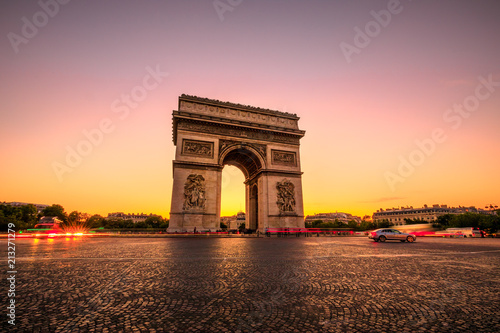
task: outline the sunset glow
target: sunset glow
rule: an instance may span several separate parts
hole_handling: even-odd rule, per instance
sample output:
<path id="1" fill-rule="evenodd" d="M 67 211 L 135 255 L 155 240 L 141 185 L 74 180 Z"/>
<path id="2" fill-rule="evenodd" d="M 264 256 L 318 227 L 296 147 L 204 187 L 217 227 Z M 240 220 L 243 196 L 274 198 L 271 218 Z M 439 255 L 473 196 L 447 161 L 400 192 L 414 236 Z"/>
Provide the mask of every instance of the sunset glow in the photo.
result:
<path id="1" fill-rule="evenodd" d="M 24 16 L 30 23 L 36 13 L 44 10 L 35 2 L 4 1 L 0 6 L 1 55 L 0 110 L 0 200 L 62 205 L 68 213 L 74 210 L 105 216 L 112 212 L 159 214 L 169 218 L 175 146 L 172 141 L 172 110 L 177 108 L 178 98 L 182 93 L 298 114 L 300 129 L 306 131 L 300 150 L 305 215 L 336 211 L 368 216 L 380 208 L 439 204 L 479 206 L 500 202 L 500 111 L 500 45 L 498 39 L 500 8 L 498 1 L 352 1 L 245 1 L 224 14 L 216 11 L 211 1 L 69 2 L 28 37 L 23 35 Z M 234 167 L 226 166 L 223 172 L 221 215 L 232 215 L 245 208 L 244 175 Z M 379 23 L 380 13 L 392 13 Z M 357 49 L 349 54 L 344 45 Z"/>

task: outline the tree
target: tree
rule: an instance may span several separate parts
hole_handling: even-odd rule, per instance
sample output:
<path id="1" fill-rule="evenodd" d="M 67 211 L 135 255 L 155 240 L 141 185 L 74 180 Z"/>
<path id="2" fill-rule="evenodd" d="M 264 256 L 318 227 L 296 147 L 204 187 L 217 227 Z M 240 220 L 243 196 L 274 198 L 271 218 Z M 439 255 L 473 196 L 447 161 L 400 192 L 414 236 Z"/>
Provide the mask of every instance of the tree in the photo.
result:
<path id="1" fill-rule="evenodd" d="M 169 227 L 169 220 L 167 219 L 163 219 L 162 223 L 160 224 L 160 228 L 165 229 Z"/>
<path id="2" fill-rule="evenodd" d="M 466 213 L 462 214 L 449 214 L 443 215 L 438 217 L 437 221 L 433 225 L 433 226 L 440 229 L 444 229 L 454 227 L 477 227 L 489 233 L 494 233 L 500 229 L 500 216 L 496 215 L 489 215 L 474 213 Z"/>
<path id="3" fill-rule="evenodd" d="M 100 216 L 102 215 L 94 214 L 96 215 L 91 216 L 88 221 L 88 226 L 91 228 L 98 228 L 102 227 L 105 221 L 104 217 Z"/>
<path id="4" fill-rule="evenodd" d="M 151 216 L 145 219 L 147 220 L 143 221 L 147 224 L 146 225 L 153 227 L 151 228 L 160 228 L 161 223 L 162 225 L 163 220 L 161 216 Z"/>
<path id="5" fill-rule="evenodd" d="M 498 215 L 485 215 L 481 221 L 480 220 L 479 228 L 490 234 L 495 233 L 499 230 L 500 230 L 500 216 Z"/>
<path id="6" fill-rule="evenodd" d="M 130 229 L 136 227 L 136 228 L 138 227 L 136 223 L 131 219 L 126 219 L 128 220 L 121 220 L 119 223 L 119 227 L 122 228 Z M 142 223 L 144 223 L 143 221 Z"/>
<path id="7" fill-rule="evenodd" d="M 316 228 L 318 228 L 323 224 L 323 220 L 319 219 L 317 220 L 312 221 L 311 227 Z"/>
<path id="8" fill-rule="evenodd" d="M 13 223 L 17 226 L 19 222 L 16 218 L 10 215 L 9 215 L 7 211 L 4 211 L 4 207 L 7 205 L 0 205 L 0 230 L 3 231 L 7 231 L 8 229 L 8 225 L 9 223 Z"/>
<path id="9" fill-rule="evenodd" d="M 358 224 L 356 221 L 352 220 L 351 219 L 348 223 L 348 227 L 354 230 L 358 230 L 359 225 Z"/>
<path id="10" fill-rule="evenodd" d="M 404 220 L 407 225 L 415 224 L 419 224 L 426 223 L 425 221 L 417 218 L 412 219 L 408 218 L 405 218 Z"/>
<path id="11" fill-rule="evenodd" d="M 16 231 L 29 228 L 36 224 L 36 207 L 35 210 L 35 215 L 32 214 L 32 207 L 25 208 L 17 206 L 13 206 L 4 204 L 0 204 L 0 230 L 7 231 L 9 223 L 14 223 Z"/>
<path id="12" fill-rule="evenodd" d="M 452 221 L 452 226 L 455 227 L 479 227 L 480 222 L 485 215 L 474 213 L 468 213 L 470 212 L 463 214 L 454 215 Z"/>
<path id="13" fill-rule="evenodd" d="M 77 211 L 72 211 L 67 217 L 67 224 L 72 225 L 80 224 L 85 223 L 89 220 L 90 216 L 90 215 L 86 213 L 82 213 Z"/>
<path id="14" fill-rule="evenodd" d="M 383 220 L 376 223 L 376 228 L 388 228 L 392 226 L 393 224 L 388 221 L 390 220 L 384 219 Z"/>
<path id="15" fill-rule="evenodd" d="M 363 231 L 376 229 L 376 227 L 374 223 L 369 221 L 362 221 L 359 227 L 359 231 Z"/>
<path id="16" fill-rule="evenodd" d="M 114 218 L 105 219 L 102 222 L 102 226 L 106 228 L 107 229 L 115 229 L 120 227 L 120 224 L 123 220 L 119 218 L 113 217 Z"/>
<path id="17" fill-rule="evenodd" d="M 38 220 L 37 215 L 37 211 L 36 207 L 32 204 L 27 204 L 29 205 L 24 205 L 20 207 L 21 212 L 22 216 L 21 218 L 24 223 L 24 228 L 33 228 L 36 224 Z"/>
<path id="18" fill-rule="evenodd" d="M 67 223 L 67 215 L 64 209 L 61 205 L 55 204 L 52 205 L 47 207 L 42 211 L 43 216 L 47 216 L 56 217 L 62 221 Z"/>
<path id="19" fill-rule="evenodd" d="M 144 222 L 146 221 L 140 221 L 136 223 L 135 224 L 135 228 L 139 228 L 143 229 L 148 228 L 148 225 Z M 149 226 L 150 228 L 152 227 L 150 226 Z"/>
<path id="20" fill-rule="evenodd" d="M 433 223 L 433 227 L 440 229 L 445 229 L 449 227 L 453 218 L 454 215 L 452 214 L 444 214 L 446 215 L 442 215 L 437 218 L 436 222 Z"/>

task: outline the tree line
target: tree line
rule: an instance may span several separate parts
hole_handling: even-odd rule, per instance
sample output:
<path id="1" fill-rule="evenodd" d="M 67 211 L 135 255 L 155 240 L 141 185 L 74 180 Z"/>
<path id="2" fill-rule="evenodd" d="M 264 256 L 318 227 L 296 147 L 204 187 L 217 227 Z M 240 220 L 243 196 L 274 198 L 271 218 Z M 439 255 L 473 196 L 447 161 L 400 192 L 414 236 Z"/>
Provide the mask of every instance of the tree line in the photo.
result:
<path id="1" fill-rule="evenodd" d="M 448 228 L 469 227 L 473 227 L 478 228 L 490 234 L 496 233 L 500 228 L 500 210 L 497 210 L 497 215 L 490 215 L 474 213 L 454 214 L 448 214 L 439 216 L 435 223 L 433 223 L 433 227 L 443 230 Z"/>
<path id="2" fill-rule="evenodd" d="M 22 206 L 12 206 L 5 204 L 0 204 L 0 231 L 7 231 L 9 223 L 14 223 L 16 226 L 16 230 L 19 230 L 31 228 L 36 224 L 41 216 L 39 215 L 37 210 L 35 206 L 31 204 Z"/>
<path id="3" fill-rule="evenodd" d="M 143 229 L 164 228 L 168 227 L 169 221 L 159 216 L 150 216 L 143 221 L 135 223 L 130 219 L 126 220 L 114 217 L 107 219 L 97 214 L 92 215 L 76 211 L 73 211 L 68 214 L 61 205 L 54 204 L 45 208 L 39 213 L 34 205 L 30 204 L 19 206 L 13 206 L 6 204 L 0 204 L 0 231 L 7 231 L 7 227 L 10 222 L 16 224 L 16 230 L 21 230 L 32 229 L 37 224 L 41 217 L 45 216 L 56 217 L 61 220 L 63 226 L 78 226 L 93 229 L 97 228 L 112 229 Z"/>
<path id="4" fill-rule="evenodd" d="M 438 217 L 436 221 L 432 224 L 433 228 L 441 230 L 454 227 L 476 227 L 490 234 L 495 233 L 500 230 L 500 210 L 497 210 L 496 215 L 474 213 L 454 214 L 446 214 Z M 325 221 L 318 219 L 320 220 L 309 221 L 304 222 L 307 228 L 348 228 L 357 231 L 361 231 L 372 230 L 380 228 L 388 228 L 394 225 L 386 219 L 377 222 L 367 221 L 362 221 L 359 225 L 356 221 L 352 220 L 346 224 L 341 222 L 337 219 L 333 221 Z M 418 219 L 405 219 L 405 224 L 416 224 L 427 223 L 426 221 Z"/>
<path id="5" fill-rule="evenodd" d="M 110 229 L 150 229 L 157 228 L 166 229 L 170 221 L 159 216 L 151 216 L 143 221 L 134 223 L 130 218 L 126 220 L 114 217 L 108 219 L 96 214 L 92 215 L 76 211 L 73 211 L 68 214 L 61 205 L 55 204 L 47 207 L 38 213 L 36 208 L 33 204 L 29 204 L 20 206 L 13 206 L 6 204 L 0 204 L 0 231 L 7 231 L 7 225 L 13 222 L 16 226 L 16 230 L 24 230 L 33 228 L 42 216 L 53 216 L 62 221 L 63 225 L 72 226 L 78 225 L 87 227 L 91 229 L 99 228 Z M 453 227 L 476 227 L 489 233 L 496 233 L 500 228 L 500 210 L 498 210 L 496 215 L 472 213 L 456 214 L 447 214 L 438 217 L 436 221 L 432 224 L 434 228 L 442 230 Z M 346 224 L 336 219 L 333 221 L 324 221 L 319 219 L 312 221 L 305 221 L 305 227 L 310 228 L 347 228 L 357 231 L 361 231 L 372 230 L 380 228 L 387 228 L 393 225 L 388 220 L 384 220 L 375 222 L 369 221 L 363 221 L 359 224 L 353 219 Z M 425 223 L 424 221 L 417 219 L 405 219 L 406 224 Z M 223 223 L 220 228 L 224 228 Z"/>
<path id="6" fill-rule="evenodd" d="M 325 221 L 318 219 L 319 220 L 307 221 L 305 223 L 305 228 L 331 228 L 335 229 L 342 228 L 348 228 L 354 231 L 361 231 L 372 230 L 380 228 L 386 228 L 392 225 L 389 221 L 385 220 L 377 222 L 367 221 L 363 221 L 359 224 L 355 220 L 351 220 L 346 224 L 336 219 L 333 221 Z"/>

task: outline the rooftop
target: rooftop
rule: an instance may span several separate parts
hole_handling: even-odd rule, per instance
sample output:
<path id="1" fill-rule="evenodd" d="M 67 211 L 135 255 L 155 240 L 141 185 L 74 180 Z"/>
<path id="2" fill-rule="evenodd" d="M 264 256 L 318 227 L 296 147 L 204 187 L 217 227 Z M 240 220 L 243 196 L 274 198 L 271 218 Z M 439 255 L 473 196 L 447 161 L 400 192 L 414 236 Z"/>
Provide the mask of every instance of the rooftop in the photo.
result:
<path id="1" fill-rule="evenodd" d="M 186 99 L 203 103 L 210 104 L 215 104 L 232 108 L 246 109 L 249 110 L 258 111 L 258 112 L 271 114 L 279 116 L 284 116 L 290 118 L 294 118 L 299 119 L 296 114 L 274 110 L 257 107 L 235 103 L 221 101 L 213 99 L 199 97 L 197 96 L 183 94 L 179 97 L 182 99 Z"/>

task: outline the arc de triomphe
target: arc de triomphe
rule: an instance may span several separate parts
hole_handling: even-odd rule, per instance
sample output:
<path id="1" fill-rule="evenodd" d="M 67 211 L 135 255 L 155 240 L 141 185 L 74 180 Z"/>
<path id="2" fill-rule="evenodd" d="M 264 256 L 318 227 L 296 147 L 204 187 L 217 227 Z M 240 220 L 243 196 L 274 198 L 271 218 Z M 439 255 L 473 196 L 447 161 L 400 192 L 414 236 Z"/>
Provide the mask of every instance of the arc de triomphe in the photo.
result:
<path id="1" fill-rule="evenodd" d="M 221 189 L 221 178 L 224 165 L 233 165 L 239 168 L 245 176 L 246 202 L 246 228 L 263 231 L 267 227 L 304 227 L 303 203 L 300 161 L 300 140 L 306 132 L 298 129 L 298 117 L 294 114 L 185 95 L 179 97 L 178 111 L 173 111 L 173 141 L 176 146 L 176 155 L 173 164 L 173 186 L 170 217 L 169 232 L 220 229 Z"/>

